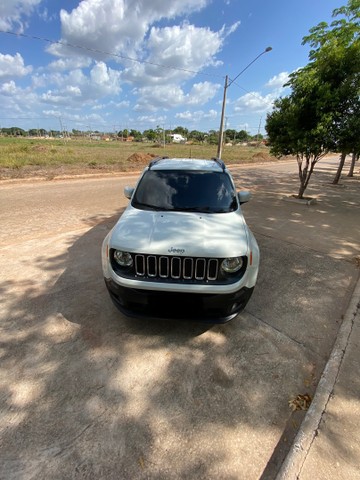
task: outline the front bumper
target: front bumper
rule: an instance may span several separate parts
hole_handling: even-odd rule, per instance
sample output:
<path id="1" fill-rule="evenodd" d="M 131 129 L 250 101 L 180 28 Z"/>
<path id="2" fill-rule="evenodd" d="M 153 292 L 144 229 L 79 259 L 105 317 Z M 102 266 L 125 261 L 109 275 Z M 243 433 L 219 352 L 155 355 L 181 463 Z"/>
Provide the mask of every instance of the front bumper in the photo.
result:
<path id="1" fill-rule="evenodd" d="M 252 294 L 254 287 L 250 288 L 244 287 L 234 293 L 224 294 L 186 293 L 137 289 L 120 286 L 111 279 L 105 279 L 106 286 L 114 303 L 121 312 L 128 316 L 136 317 L 157 318 L 189 319 L 212 323 L 224 323 L 236 317 L 245 307 Z"/>

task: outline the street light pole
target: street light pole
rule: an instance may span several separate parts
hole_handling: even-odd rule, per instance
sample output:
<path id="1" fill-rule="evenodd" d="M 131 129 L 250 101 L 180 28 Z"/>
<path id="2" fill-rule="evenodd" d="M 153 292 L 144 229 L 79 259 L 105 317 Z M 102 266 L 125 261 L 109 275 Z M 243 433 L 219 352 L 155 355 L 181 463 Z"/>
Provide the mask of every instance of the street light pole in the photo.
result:
<path id="1" fill-rule="evenodd" d="M 224 121 L 226 101 L 226 96 L 228 87 L 241 75 L 259 58 L 264 54 L 271 51 L 273 47 L 268 47 L 262 52 L 247 65 L 236 77 L 229 82 L 228 75 L 226 75 L 225 80 L 223 97 L 222 110 L 220 124 L 219 138 L 218 142 L 217 155 L 218 158 L 221 158 L 222 154 L 223 141 L 224 127 Z"/>
<path id="2" fill-rule="evenodd" d="M 217 155 L 218 158 L 221 158 L 222 152 L 223 135 L 224 125 L 224 119 L 226 100 L 226 96 L 228 85 L 228 75 L 226 75 L 225 80 L 223 96 L 222 111 L 221 116 L 220 127 L 218 144 Z"/>

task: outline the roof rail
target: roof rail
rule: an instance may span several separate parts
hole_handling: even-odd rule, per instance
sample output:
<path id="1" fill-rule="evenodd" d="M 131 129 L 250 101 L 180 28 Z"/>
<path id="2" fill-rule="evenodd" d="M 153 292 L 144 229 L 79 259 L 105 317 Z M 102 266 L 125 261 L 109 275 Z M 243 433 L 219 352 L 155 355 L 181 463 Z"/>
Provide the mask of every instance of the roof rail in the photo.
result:
<path id="1" fill-rule="evenodd" d="M 161 156 L 163 157 L 157 157 L 149 163 L 149 169 L 150 169 L 157 163 L 161 160 L 163 159 L 167 159 L 170 157 L 166 156 Z"/>
<path id="2" fill-rule="evenodd" d="M 225 164 L 222 159 L 221 159 L 217 157 L 213 157 L 212 156 L 211 160 L 215 161 L 222 169 L 224 172 L 226 167 Z"/>

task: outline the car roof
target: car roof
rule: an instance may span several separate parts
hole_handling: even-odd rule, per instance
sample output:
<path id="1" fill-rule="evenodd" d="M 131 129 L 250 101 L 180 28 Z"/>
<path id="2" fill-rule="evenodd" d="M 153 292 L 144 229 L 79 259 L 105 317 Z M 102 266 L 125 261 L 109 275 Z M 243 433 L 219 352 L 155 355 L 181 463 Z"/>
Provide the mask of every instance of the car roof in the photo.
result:
<path id="1" fill-rule="evenodd" d="M 154 159 L 149 165 L 149 169 L 154 170 L 196 170 L 217 172 L 221 172 L 225 170 L 225 165 L 222 160 L 214 158 L 212 159 L 200 159 L 178 158 L 160 158 L 158 159 Z"/>

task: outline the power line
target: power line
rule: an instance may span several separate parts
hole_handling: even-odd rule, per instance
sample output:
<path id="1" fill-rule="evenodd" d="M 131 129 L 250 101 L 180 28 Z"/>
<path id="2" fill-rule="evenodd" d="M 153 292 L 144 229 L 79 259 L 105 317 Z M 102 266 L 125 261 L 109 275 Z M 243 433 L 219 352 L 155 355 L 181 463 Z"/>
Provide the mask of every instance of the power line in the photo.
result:
<path id="1" fill-rule="evenodd" d="M 38 36 L 15 32 L 3 30 L 0 29 L 0 33 L 2 33 L 14 36 L 43 41 L 49 43 L 83 50 L 94 53 L 106 55 L 127 60 L 141 64 L 145 64 L 162 68 L 194 74 L 217 78 L 225 78 L 220 75 L 201 72 L 172 66 L 168 66 L 161 64 L 153 62 L 143 60 L 139 60 L 134 58 L 123 55 L 92 48 L 81 45 L 52 40 L 47 38 Z"/>

